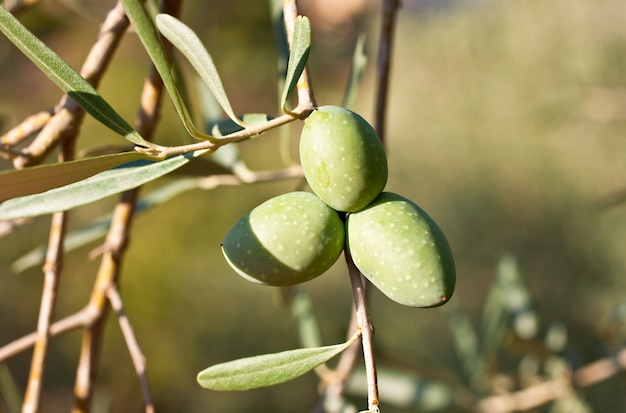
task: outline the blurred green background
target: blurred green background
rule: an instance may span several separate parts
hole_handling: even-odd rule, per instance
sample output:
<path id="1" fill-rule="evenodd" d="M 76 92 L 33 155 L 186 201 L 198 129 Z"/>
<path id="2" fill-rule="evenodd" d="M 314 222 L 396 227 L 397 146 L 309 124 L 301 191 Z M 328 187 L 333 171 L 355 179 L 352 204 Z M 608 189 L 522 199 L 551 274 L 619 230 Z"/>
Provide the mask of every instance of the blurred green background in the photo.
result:
<path id="1" fill-rule="evenodd" d="M 458 279 L 453 308 L 478 327 L 484 319 L 484 309 L 502 255 L 512 254 L 517 261 L 538 322 L 538 333 L 528 341 L 505 338 L 492 368 L 495 377 L 515 383 L 519 360 L 529 355 L 555 322 L 565 326 L 568 339 L 562 354 L 574 369 L 610 354 L 624 343 L 626 211 L 620 198 L 626 188 L 626 24 L 626 2 L 619 0 L 550 0 L 405 1 L 399 15 L 392 66 L 387 136 L 390 176 L 387 189 L 409 197 L 430 213 L 447 235 L 456 257 Z M 195 382 L 196 373 L 210 365 L 240 357 L 298 347 L 298 337 L 288 309 L 278 305 L 276 290 L 253 285 L 235 275 L 224 262 L 219 247 L 221 239 L 240 216 L 264 200 L 299 187 L 299 179 L 186 193 L 141 215 L 135 221 L 121 280 L 126 309 L 148 362 L 148 370 L 158 412 L 307 412 L 317 402 L 317 383 L 313 374 L 279 386 L 239 394 L 204 391 Z M 268 2 L 185 1 L 182 19 L 198 32 L 212 55 L 236 111 L 276 113 L 276 52 Z M 373 1 L 301 1 L 301 11 L 311 17 L 314 34 L 310 63 L 314 89 L 319 104 L 340 104 L 358 31 L 368 32 L 370 62 L 354 109 L 372 121 L 376 78 L 374 68 L 381 5 Z M 447 307 L 423 310 L 400 307 L 373 290 L 371 310 L 376 332 L 375 343 L 380 365 L 410 371 L 464 393 L 463 360 L 457 357 Z M 0 346 L 35 329 L 42 278 L 38 267 L 15 275 L 11 263 L 47 240 L 48 216 L 0 238 Z M 78 68 L 96 36 L 99 24 L 112 1 L 47 1 L 19 18 L 72 65 Z M 31 113 L 54 106 L 61 93 L 4 38 L 0 38 L 0 121 L 3 132 Z M 115 320 L 111 317 L 105 340 L 94 412 L 142 411 L 138 381 Z M 128 119 L 133 119 L 149 61 L 132 33 L 124 41 L 99 90 Z M 341 261 L 329 273 L 304 285 L 313 300 L 326 345 L 343 341 L 352 303 L 347 275 Z M 45 380 L 44 412 L 69 410 L 81 333 L 74 332 L 54 341 Z M 99 261 L 86 258 L 97 242 L 67 254 L 61 286 L 57 319 L 85 306 Z M 626 411 L 623 376 L 619 375 L 580 393 L 592 412 Z M 238 145 L 251 168 L 281 168 L 279 132 Z M 88 118 L 78 147 L 83 151 L 104 144 L 121 144 L 123 140 Z M 157 138 L 160 143 L 175 144 L 190 142 L 166 102 Z M 108 211 L 116 199 L 109 199 L 72 212 L 70 228 L 80 228 Z M 30 351 L 7 362 L 21 394 L 28 374 Z M 420 411 L 387 403 L 382 395 L 384 412 Z M 289 126 L 295 149 L 300 125 Z M 358 407 L 365 408 L 364 398 L 355 397 Z M 171 178 L 149 185 L 145 193 Z"/>

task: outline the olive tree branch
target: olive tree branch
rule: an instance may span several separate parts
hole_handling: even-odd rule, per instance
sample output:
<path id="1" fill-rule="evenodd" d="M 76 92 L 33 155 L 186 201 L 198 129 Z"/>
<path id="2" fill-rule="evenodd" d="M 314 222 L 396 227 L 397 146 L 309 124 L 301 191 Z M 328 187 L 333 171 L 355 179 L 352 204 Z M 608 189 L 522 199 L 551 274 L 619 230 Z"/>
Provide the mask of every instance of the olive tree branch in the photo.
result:
<path id="1" fill-rule="evenodd" d="M 34 349 L 31 361 L 31 366 L 22 408 L 22 413 L 37 413 L 39 409 L 48 349 L 50 338 L 50 326 L 52 321 L 63 263 L 64 248 L 63 248 L 66 230 L 67 212 L 58 212 L 52 215 L 49 243 L 44 268 L 44 281 Z M 74 147 L 74 139 L 62 143 L 62 150 L 59 156 L 60 162 L 68 161 L 73 157 Z"/>
<path id="2" fill-rule="evenodd" d="M 154 407 L 150 388 L 146 373 L 146 365 L 145 358 L 140 348 L 129 320 L 125 313 L 122 300 L 116 285 L 112 283 L 106 291 L 106 294 L 113 309 L 117 315 L 120 328 L 122 332 L 137 374 L 140 380 L 141 389 L 144 399 L 146 413 L 154 413 Z"/>
<path id="3" fill-rule="evenodd" d="M 0 156 L 6 159 L 12 159 L 22 154 L 19 150 L 10 148 L 13 146 L 17 145 L 29 136 L 42 129 L 50 120 L 55 110 L 49 109 L 31 115 L 27 117 L 21 122 L 2 135 L 0 137 Z"/>
<path id="4" fill-rule="evenodd" d="M 477 402 L 475 408 L 479 413 L 509 413 L 533 409 L 550 402 L 577 389 L 585 388 L 594 385 L 626 370 L 626 348 L 622 348 L 613 356 L 597 360 L 577 369 L 567 376 L 545 381 L 511 393 L 484 397 Z"/>
<path id="5" fill-rule="evenodd" d="M 92 307 L 87 306 L 77 312 L 58 321 L 50 325 L 49 332 L 50 337 L 55 337 L 79 328 L 85 328 L 91 325 L 94 321 L 97 315 L 94 311 Z M 0 363 L 30 348 L 35 344 L 37 337 L 36 331 L 19 338 L 1 347 L 0 348 Z"/>
<path id="6" fill-rule="evenodd" d="M 285 114 L 258 124 L 251 125 L 242 130 L 225 135 L 213 141 L 204 141 L 192 144 L 170 147 L 158 145 L 149 148 L 135 147 L 136 151 L 144 153 L 160 159 L 179 154 L 194 152 L 205 154 L 212 153 L 224 145 L 240 141 L 260 135 L 270 130 L 299 119 L 297 114 Z"/>
<path id="7" fill-rule="evenodd" d="M 361 273 L 356 267 L 354 263 L 347 247 L 344 250 L 345 259 L 347 264 L 352 288 L 357 324 L 357 330 L 361 330 L 361 340 L 366 373 L 368 392 L 368 409 L 373 412 L 379 412 L 379 402 L 377 376 L 373 345 L 373 340 L 374 330 L 368 315 L 366 293 Z"/>

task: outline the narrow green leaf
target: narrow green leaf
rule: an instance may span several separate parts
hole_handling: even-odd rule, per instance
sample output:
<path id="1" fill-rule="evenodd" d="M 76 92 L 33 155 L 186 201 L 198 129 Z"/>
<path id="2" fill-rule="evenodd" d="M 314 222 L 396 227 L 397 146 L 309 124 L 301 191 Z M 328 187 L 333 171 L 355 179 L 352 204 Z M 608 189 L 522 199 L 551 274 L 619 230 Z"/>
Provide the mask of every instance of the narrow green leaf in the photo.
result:
<path id="1" fill-rule="evenodd" d="M 169 62 L 162 44 L 159 39 L 154 23 L 148 15 L 140 1 L 136 0 L 121 0 L 126 14 L 137 33 L 143 45 L 160 75 L 171 99 L 175 109 L 180 119 L 190 135 L 198 139 L 209 139 L 213 138 L 202 133 L 196 128 L 191 119 L 189 112 L 179 91 L 178 91 L 175 79 L 171 71 Z"/>
<path id="2" fill-rule="evenodd" d="M 284 113 L 288 113 L 287 106 L 287 102 L 293 91 L 305 67 L 311 47 L 311 27 L 309 19 L 304 16 L 298 16 L 295 21 L 293 38 L 291 52 L 289 58 L 287 69 L 287 74 L 281 100 L 281 107 Z"/>
<path id="3" fill-rule="evenodd" d="M 90 203 L 141 185 L 154 180 L 175 170 L 186 164 L 193 157 L 192 153 L 191 154 L 177 155 L 162 161 L 156 161 L 140 160 L 124 164 L 100 173 L 84 180 L 42 193 L 11 199 L 0 204 L 0 220 L 5 220 L 42 215 L 54 212 L 67 210 Z"/>
<path id="4" fill-rule="evenodd" d="M 355 335 L 345 343 L 336 345 L 312 348 L 304 348 L 240 359 L 212 366 L 199 373 L 197 379 L 202 387 L 213 390 L 228 391 L 240 391 L 279 384 L 296 378 L 310 371 L 329 360 L 344 350 L 359 337 Z"/>
<path id="5" fill-rule="evenodd" d="M 63 59 L 40 40 L 4 8 L 0 6 L 0 31 L 34 63 L 47 76 L 60 88 L 85 109 L 91 116 L 115 132 L 123 136 L 130 141 L 140 146 L 149 147 L 153 145 L 142 138 L 137 131 L 118 114 L 79 73 L 67 64 Z"/>
<path id="6" fill-rule="evenodd" d="M 141 159 L 148 159 L 148 156 L 137 152 L 126 152 L 117 154 L 106 155 L 56 164 L 38 166 L 19 170 L 11 170 L 0 173 L 0 202 L 9 199 L 38 193 L 79 181 L 118 165 Z"/>
<path id="7" fill-rule="evenodd" d="M 193 67 L 207 86 L 228 117 L 237 123 L 245 127 L 245 124 L 238 119 L 233 110 L 227 96 L 217 70 L 210 55 L 196 34 L 186 25 L 174 17 L 166 14 L 160 14 L 156 16 L 156 22 L 158 30 L 187 58 Z"/>
<path id="8" fill-rule="evenodd" d="M 198 178 L 186 177 L 168 183 L 144 196 L 137 203 L 135 209 L 135 214 L 139 214 L 144 212 L 155 206 L 163 204 L 181 193 L 197 188 Z M 84 246 L 105 236 L 111 223 L 112 218 L 112 214 L 106 214 L 88 225 L 68 233 L 64 241 L 64 251 L 69 252 Z M 14 262 L 11 267 L 12 271 L 16 273 L 20 273 L 32 267 L 42 265 L 45 259 L 47 247 L 43 245 L 34 249 L 23 255 Z"/>

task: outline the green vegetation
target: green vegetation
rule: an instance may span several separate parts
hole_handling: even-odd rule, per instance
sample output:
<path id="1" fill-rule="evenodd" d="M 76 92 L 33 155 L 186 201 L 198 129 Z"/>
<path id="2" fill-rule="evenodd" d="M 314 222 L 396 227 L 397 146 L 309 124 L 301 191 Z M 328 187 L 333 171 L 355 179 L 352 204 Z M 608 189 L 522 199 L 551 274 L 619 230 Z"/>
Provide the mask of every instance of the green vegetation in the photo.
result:
<path id="1" fill-rule="evenodd" d="M 421 411 L 464 412 L 479 398 L 486 402 L 544 380 L 574 376 L 578 387 L 536 411 L 622 412 L 626 406 L 621 375 L 613 373 L 604 380 L 585 384 L 584 367 L 623 351 L 625 327 L 626 214 L 624 210 L 626 50 L 626 4 L 623 0 L 523 1 L 493 0 L 423 10 L 408 0 L 400 11 L 394 47 L 385 144 L 389 163 L 387 190 L 405 196 L 427 211 L 444 231 L 455 255 L 458 278 L 453 298 L 442 308 L 423 310 L 397 305 L 374 288 L 369 291 L 383 412 L 390 413 Z M 144 186 L 140 194 L 151 207 L 135 217 L 120 283 L 126 310 L 145 356 L 157 412 L 174 412 L 271 410 L 275 412 L 310 411 L 318 400 L 317 380 L 312 373 L 276 386 L 236 394 L 204 390 L 196 381 L 197 373 L 212 364 L 254 355 L 344 341 L 352 302 L 345 266 L 339 261 L 327 274 L 291 291 L 259 287 L 235 276 L 220 252 L 220 242 L 241 217 L 268 199 L 304 187 L 301 176 L 236 186 L 203 179 L 208 169 L 225 175 L 238 161 L 253 171 L 282 169 L 297 153 L 297 142 L 302 122 L 236 144 L 238 156 L 218 166 L 216 158 L 171 158 L 179 170 Z M 235 113 L 276 113 L 282 90 L 275 90 L 276 55 L 269 8 L 262 2 L 195 2 L 187 3 L 180 18 L 196 32 L 215 62 Z M 48 241 L 50 218 L 42 215 L 0 238 L 0 346 L 35 330 L 42 287 L 42 254 L 22 265 L 17 275 L 11 264 Z M 61 92 L 4 37 L 0 35 L 0 121 L 3 134 L 27 116 L 56 105 Z M 72 10 L 50 1 L 18 16 L 28 28 L 78 69 L 107 11 L 99 8 Z M 316 99 L 323 105 L 341 105 L 356 33 L 346 33 L 310 14 L 313 43 L 308 58 Z M 140 411 L 143 406 L 139 385 L 115 317 L 108 317 L 93 411 Z M 124 119 L 133 119 L 150 60 L 135 35 L 128 33 L 97 90 Z M 100 260 L 102 238 L 94 237 L 65 254 L 55 321 L 85 307 Z M 68 411 L 82 336 L 76 331 L 52 340 L 44 384 L 45 411 Z M 373 112 L 378 7 L 367 21 L 369 63 L 352 109 L 371 121 Z M 101 153 L 112 145 L 128 147 L 128 142 L 88 117 L 76 147 L 81 154 Z M 13 399 L 9 383 L 16 384 L 19 399 L 28 379 L 29 351 L 0 366 L 0 410 Z M 91 223 L 105 218 L 117 199 L 107 198 L 71 211 L 67 230 L 85 236 Z M 160 145 L 197 144 L 181 126 L 175 109 L 168 100 L 154 141 Z M 191 117 L 200 129 L 205 108 L 192 69 L 181 60 L 180 69 L 188 86 Z M 358 369 L 345 390 L 348 401 L 364 405 L 364 373 Z M 298 330 L 312 317 L 319 322 L 304 335 Z M 45 163 L 57 162 L 55 157 L 44 153 Z M 11 169 L 11 163 L 2 158 L 1 169 Z"/>

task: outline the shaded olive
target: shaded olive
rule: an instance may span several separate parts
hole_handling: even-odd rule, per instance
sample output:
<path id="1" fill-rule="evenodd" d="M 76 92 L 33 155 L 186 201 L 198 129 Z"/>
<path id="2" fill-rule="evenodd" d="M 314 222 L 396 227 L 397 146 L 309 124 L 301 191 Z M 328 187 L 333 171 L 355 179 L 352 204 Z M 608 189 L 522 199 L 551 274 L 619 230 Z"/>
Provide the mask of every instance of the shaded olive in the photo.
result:
<path id="1" fill-rule="evenodd" d="M 292 192 L 275 197 L 259 205 L 241 219 L 227 234 L 222 245 L 222 250 L 229 264 L 238 274 L 251 281 L 264 284 L 279 286 L 299 284 L 321 275 L 337 260 L 343 250 L 345 235 L 345 228 L 336 211 L 330 208 L 315 195 L 307 192 Z"/>

